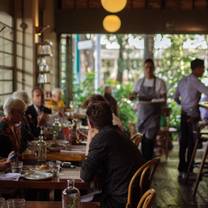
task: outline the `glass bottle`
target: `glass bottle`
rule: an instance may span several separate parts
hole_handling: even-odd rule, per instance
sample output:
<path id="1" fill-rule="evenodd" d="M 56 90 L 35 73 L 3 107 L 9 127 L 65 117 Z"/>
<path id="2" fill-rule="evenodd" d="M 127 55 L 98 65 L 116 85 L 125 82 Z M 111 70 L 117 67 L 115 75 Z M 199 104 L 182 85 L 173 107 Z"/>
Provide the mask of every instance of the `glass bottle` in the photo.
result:
<path id="1" fill-rule="evenodd" d="M 39 139 L 37 142 L 37 161 L 41 163 L 41 162 L 45 162 L 47 158 L 47 145 L 45 141 L 44 140 L 44 135 L 42 127 L 40 132 Z"/>
<path id="2" fill-rule="evenodd" d="M 71 144 L 76 144 L 77 136 L 77 121 L 75 118 L 73 121 L 73 125 L 71 135 L 71 142 L 70 140 Z"/>
<path id="3" fill-rule="evenodd" d="M 74 180 L 67 180 L 67 186 L 62 192 L 62 208 L 79 208 L 80 206 L 80 193 L 78 189 L 74 186 Z"/>
<path id="4" fill-rule="evenodd" d="M 58 138 L 61 127 L 62 126 L 58 118 L 55 118 L 53 125 L 53 140 L 55 143 L 57 138 Z"/>

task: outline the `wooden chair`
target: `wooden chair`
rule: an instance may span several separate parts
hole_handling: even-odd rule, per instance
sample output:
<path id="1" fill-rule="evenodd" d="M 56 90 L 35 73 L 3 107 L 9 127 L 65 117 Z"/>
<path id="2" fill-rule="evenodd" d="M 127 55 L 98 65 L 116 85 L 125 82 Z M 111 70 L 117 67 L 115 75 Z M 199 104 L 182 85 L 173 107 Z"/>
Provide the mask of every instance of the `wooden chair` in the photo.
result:
<path id="1" fill-rule="evenodd" d="M 207 142 L 208 140 L 207 136 L 208 134 L 208 133 L 205 129 L 204 131 L 202 126 L 202 129 L 199 124 L 198 126 L 193 132 L 193 134 L 195 138 L 195 142 L 191 157 L 190 161 L 189 161 L 187 173 L 186 180 L 187 183 L 189 180 L 189 178 L 193 164 L 194 163 L 194 167 L 198 167 L 198 164 L 201 168 L 201 162 L 195 163 L 194 162 L 195 158 L 197 153 L 197 149 L 200 142 Z M 207 167 L 207 164 L 205 164 L 202 165 Z M 205 152 L 204 154 L 206 154 L 206 149 Z M 205 163 L 205 161 L 203 162 Z"/>
<path id="2" fill-rule="evenodd" d="M 130 181 L 128 188 L 128 194 L 126 208 L 129 208 L 136 207 L 139 201 L 139 200 L 145 192 L 146 191 L 150 188 L 151 182 L 157 167 L 160 161 L 160 158 L 158 157 L 155 158 L 147 162 L 140 167 L 134 174 Z"/>
<path id="3" fill-rule="evenodd" d="M 202 163 L 201 161 L 199 172 L 198 172 L 196 180 L 193 191 L 193 197 L 197 196 L 196 195 L 197 190 L 199 185 L 200 180 L 202 179 L 204 167 L 205 167 L 206 160 L 208 156 L 208 144 L 206 144 L 205 152 L 204 153 L 202 159 Z"/>
<path id="4" fill-rule="evenodd" d="M 144 193 L 139 201 L 137 208 L 151 208 L 155 199 L 156 195 L 156 193 L 155 189 L 150 189 L 148 190 Z"/>
<path id="5" fill-rule="evenodd" d="M 133 143 L 137 146 L 141 143 L 143 135 L 144 134 L 142 134 L 138 132 L 133 135 L 132 136 L 130 139 Z"/>
<path id="6" fill-rule="evenodd" d="M 170 108 L 166 107 L 165 106 L 162 110 L 161 115 L 161 125 L 160 130 L 159 130 L 156 138 L 155 147 L 156 155 L 165 155 L 165 156 L 166 161 L 168 158 L 170 148 L 171 150 L 172 142 L 172 133 L 178 132 L 177 131 L 177 129 L 170 127 L 170 123 L 169 121 L 171 110 Z"/>

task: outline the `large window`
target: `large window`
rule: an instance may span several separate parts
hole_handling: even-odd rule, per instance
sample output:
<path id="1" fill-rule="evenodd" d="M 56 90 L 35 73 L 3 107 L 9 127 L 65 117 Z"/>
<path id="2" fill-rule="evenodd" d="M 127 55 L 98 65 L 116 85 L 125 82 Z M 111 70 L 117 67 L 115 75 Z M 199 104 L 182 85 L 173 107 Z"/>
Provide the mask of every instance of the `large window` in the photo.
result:
<path id="1" fill-rule="evenodd" d="M 0 13 L 0 62 L 0 105 L 2 105 L 6 97 L 13 92 L 13 44 L 14 44 L 13 39 L 12 19 L 10 16 L 4 13 Z"/>

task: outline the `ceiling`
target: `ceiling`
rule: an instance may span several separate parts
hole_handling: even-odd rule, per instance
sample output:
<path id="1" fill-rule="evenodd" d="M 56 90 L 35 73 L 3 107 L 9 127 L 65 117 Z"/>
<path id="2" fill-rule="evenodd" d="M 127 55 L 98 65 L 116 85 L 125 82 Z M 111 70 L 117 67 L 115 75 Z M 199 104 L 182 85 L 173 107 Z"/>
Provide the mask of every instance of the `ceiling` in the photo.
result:
<path id="1" fill-rule="evenodd" d="M 122 24 L 118 33 L 137 33 L 144 34 L 167 33 L 175 34 L 184 33 L 195 33 L 208 34 L 208 0 L 128 0 L 125 9 L 116 14 L 121 20 Z M 101 5 L 101 0 L 54 0 L 56 3 L 55 19 L 56 23 L 56 33 L 103 33 L 107 32 L 103 28 L 102 23 L 105 16 L 109 14 Z"/>
<path id="2" fill-rule="evenodd" d="M 169 9 L 186 10 L 201 9 L 208 8 L 208 0 L 128 0 L 127 3 L 126 9 Z M 102 8 L 100 1 L 101 0 L 62 0 L 62 6 L 61 4 L 62 9 L 83 9 L 98 8 Z"/>

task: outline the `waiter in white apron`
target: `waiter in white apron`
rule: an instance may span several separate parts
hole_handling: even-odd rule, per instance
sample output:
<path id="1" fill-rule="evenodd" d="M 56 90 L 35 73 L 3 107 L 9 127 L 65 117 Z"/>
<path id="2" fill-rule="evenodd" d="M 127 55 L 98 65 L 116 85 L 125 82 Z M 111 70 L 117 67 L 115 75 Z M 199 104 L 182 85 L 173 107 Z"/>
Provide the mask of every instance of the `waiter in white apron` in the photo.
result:
<path id="1" fill-rule="evenodd" d="M 138 80 L 134 88 L 134 93 L 139 99 L 137 108 L 138 116 L 138 125 L 137 127 L 139 132 L 143 133 L 142 146 L 142 152 L 145 159 L 148 160 L 152 159 L 154 155 L 154 147 L 155 139 L 160 127 L 160 121 L 161 109 L 162 105 L 166 102 L 166 86 L 164 81 L 154 75 L 154 63 L 152 59 L 147 59 L 144 63 L 144 77 Z"/>

